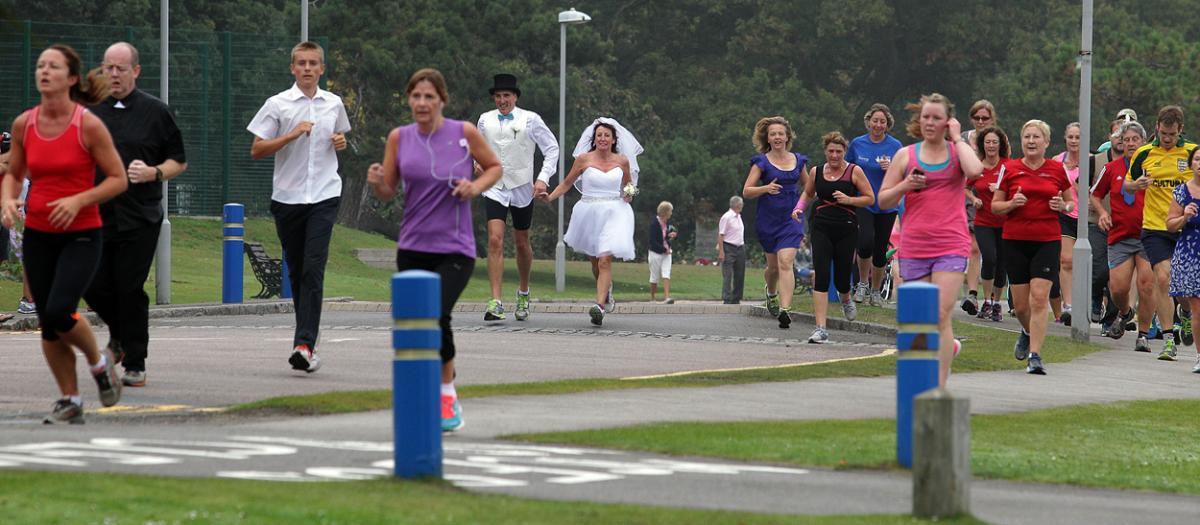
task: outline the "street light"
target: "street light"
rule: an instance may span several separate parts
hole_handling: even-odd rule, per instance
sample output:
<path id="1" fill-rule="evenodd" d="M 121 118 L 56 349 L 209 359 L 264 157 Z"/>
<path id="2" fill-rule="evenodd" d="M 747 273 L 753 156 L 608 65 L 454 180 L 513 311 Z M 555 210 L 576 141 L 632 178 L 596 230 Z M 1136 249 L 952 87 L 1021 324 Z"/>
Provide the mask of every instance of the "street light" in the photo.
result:
<path id="1" fill-rule="evenodd" d="M 560 95 L 559 118 L 559 134 L 560 150 L 558 172 L 558 185 L 564 184 L 565 174 L 565 159 L 567 155 L 565 102 L 566 98 L 566 29 L 568 25 L 582 24 L 592 20 L 590 16 L 572 8 L 567 11 L 559 12 L 558 21 L 560 25 Z M 564 211 L 564 198 L 560 198 L 558 202 L 558 217 L 557 240 L 555 256 L 555 269 L 556 291 L 560 293 L 565 292 L 565 245 L 563 239 Z"/>
<path id="2" fill-rule="evenodd" d="M 1093 0 L 1084 0 L 1082 4 L 1082 29 L 1080 58 L 1081 69 L 1079 105 L 1079 117 L 1081 137 L 1081 145 L 1079 175 L 1077 186 L 1078 192 L 1075 198 L 1079 217 L 1084 218 L 1077 224 L 1077 238 L 1072 250 L 1073 261 L 1087 262 L 1075 266 L 1073 276 L 1072 293 L 1076 307 L 1072 321 L 1072 337 L 1077 341 L 1085 342 L 1089 341 L 1091 289 L 1092 252 L 1088 236 L 1088 226 L 1086 221 L 1089 211 L 1088 191 L 1091 185 L 1091 170 L 1086 161 L 1090 142 L 1090 118 L 1092 79 Z"/>

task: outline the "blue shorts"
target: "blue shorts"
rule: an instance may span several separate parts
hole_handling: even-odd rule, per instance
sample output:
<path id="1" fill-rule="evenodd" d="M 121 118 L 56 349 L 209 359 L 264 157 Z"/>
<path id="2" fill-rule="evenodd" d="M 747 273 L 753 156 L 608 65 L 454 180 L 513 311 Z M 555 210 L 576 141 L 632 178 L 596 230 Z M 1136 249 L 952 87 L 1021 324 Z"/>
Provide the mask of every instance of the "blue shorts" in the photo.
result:
<path id="1" fill-rule="evenodd" d="M 759 241 L 765 253 L 772 254 L 781 249 L 799 249 L 803 238 L 803 232 L 790 233 L 778 238 L 770 237 L 760 237 Z"/>
<path id="2" fill-rule="evenodd" d="M 1172 233 L 1165 231 L 1142 229 L 1141 240 L 1144 253 L 1153 267 L 1163 261 L 1170 262 L 1174 254 L 1179 235 L 1178 233 Z"/>

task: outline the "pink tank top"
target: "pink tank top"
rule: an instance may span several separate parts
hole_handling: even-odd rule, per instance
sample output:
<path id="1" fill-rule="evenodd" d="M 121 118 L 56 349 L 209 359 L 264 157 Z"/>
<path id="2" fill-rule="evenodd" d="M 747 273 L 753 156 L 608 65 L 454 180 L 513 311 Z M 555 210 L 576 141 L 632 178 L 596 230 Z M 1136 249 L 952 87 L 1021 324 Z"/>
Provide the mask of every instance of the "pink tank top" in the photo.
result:
<path id="1" fill-rule="evenodd" d="M 1066 169 L 1068 179 L 1071 185 L 1071 189 L 1072 195 L 1077 196 L 1078 194 L 1078 190 L 1077 183 L 1079 175 L 1079 167 L 1077 164 L 1076 167 L 1071 169 Z M 1067 158 L 1068 152 L 1063 152 L 1053 158 L 1064 164 L 1064 169 Z M 1078 206 L 1076 205 L 1067 215 L 1074 219 L 1078 219 Z"/>
<path id="2" fill-rule="evenodd" d="M 940 167 L 919 164 L 918 143 L 906 147 L 908 154 L 907 173 L 919 167 L 925 172 L 927 183 L 925 188 L 907 193 L 904 198 L 903 226 L 900 230 L 901 241 L 898 256 L 903 259 L 920 259 L 956 255 L 966 257 L 970 256 L 970 242 L 965 207 L 960 205 L 963 199 L 966 180 L 958 162 L 956 151 L 949 147 L 949 161 Z"/>

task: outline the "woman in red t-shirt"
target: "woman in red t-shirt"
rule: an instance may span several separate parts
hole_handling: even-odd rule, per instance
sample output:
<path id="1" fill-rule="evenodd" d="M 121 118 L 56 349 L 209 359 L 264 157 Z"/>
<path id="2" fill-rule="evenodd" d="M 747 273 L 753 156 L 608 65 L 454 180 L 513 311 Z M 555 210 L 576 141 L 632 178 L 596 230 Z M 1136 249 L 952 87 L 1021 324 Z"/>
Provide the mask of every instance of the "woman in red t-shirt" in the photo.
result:
<path id="1" fill-rule="evenodd" d="M 1024 158 L 1005 162 L 1003 175 L 992 199 L 992 212 L 1006 216 L 1003 228 L 1003 250 L 1016 314 L 1023 328 L 1013 351 L 1018 360 L 1029 359 L 1027 370 L 1029 374 L 1046 375 L 1040 354 L 1048 324 L 1049 294 L 1052 283 L 1058 272 L 1061 238 L 1060 213 L 1066 213 L 1075 208 L 1070 191 L 1071 184 L 1062 163 L 1044 156 L 1049 143 L 1050 128 L 1044 121 L 1030 120 L 1022 126 L 1020 135 Z"/>
<path id="2" fill-rule="evenodd" d="M 63 397 L 57 401 L 44 422 L 82 422 L 82 403 L 75 373 L 75 349 L 83 352 L 99 388 L 102 405 L 111 406 L 119 402 L 121 383 L 116 374 L 112 351 L 98 349 L 88 321 L 81 321 L 76 309 L 99 264 L 102 244 L 99 204 L 123 192 L 128 187 L 125 170 L 105 125 L 85 108 L 108 97 L 108 82 L 94 70 L 84 79 L 79 55 L 67 45 L 52 45 L 40 54 L 36 66 L 37 88 L 42 97 L 39 105 L 16 118 L 12 129 L 13 141 L 9 169 L 0 185 L 0 219 L 10 228 L 17 216 L 19 191 L 27 173 L 33 183 L 27 197 L 24 239 L 24 263 L 41 328 L 42 349 Z M 97 165 L 106 176 L 100 184 L 95 184 Z"/>
<path id="3" fill-rule="evenodd" d="M 1122 124 L 1116 135 L 1125 148 L 1124 155 L 1107 163 L 1091 191 L 1089 198 L 1092 205 L 1098 212 L 1098 226 L 1107 233 L 1109 278 L 1108 286 L 1120 316 L 1109 328 L 1107 336 L 1119 340 L 1124 334 L 1127 325 L 1134 317 L 1130 295 L 1132 279 L 1136 270 L 1138 297 L 1137 319 L 1138 336 L 1133 349 L 1150 353 L 1150 346 L 1145 336 L 1150 329 L 1154 313 L 1155 275 L 1140 240 L 1143 220 L 1144 192 L 1127 193 L 1122 189 L 1132 155 L 1145 143 L 1146 131 L 1141 124 L 1134 121 Z M 1109 196 L 1110 213 L 1103 205 L 1102 198 Z"/>
<path id="4" fill-rule="evenodd" d="M 982 161 L 984 169 L 981 177 L 971 182 L 968 187 L 973 193 L 977 210 L 974 222 L 974 233 L 982 259 L 981 276 L 983 280 L 985 295 L 985 301 L 977 317 L 998 322 L 1002 321 L 1002 306 L 999 300 L 1006 285 L 1006 273 L 1004 269 L 1001 242 L 1004 217 L 993 213 L 991 208 L 994 192 L 998 187 L 1005 160 L 1010 157 L 1010 145 L 1006 135 L 999 127 L 989 126 L 979 131 L 979 137 L 975 144 L 975 148 Z"/>

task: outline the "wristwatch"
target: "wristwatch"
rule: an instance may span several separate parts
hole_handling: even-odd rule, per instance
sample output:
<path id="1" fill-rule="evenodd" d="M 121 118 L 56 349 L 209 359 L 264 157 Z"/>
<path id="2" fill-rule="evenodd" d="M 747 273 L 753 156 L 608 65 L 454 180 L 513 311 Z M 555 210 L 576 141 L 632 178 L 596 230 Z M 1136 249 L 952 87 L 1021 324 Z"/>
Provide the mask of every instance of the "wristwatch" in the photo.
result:
<path id="1" fill-rule="evenodd" d="M 164 176 L 163 172 L 160 168 L 156 166 L 155 168 L 156 172 L 155 179 L 156 182 L 160 182 L 162 181 Z"/>

